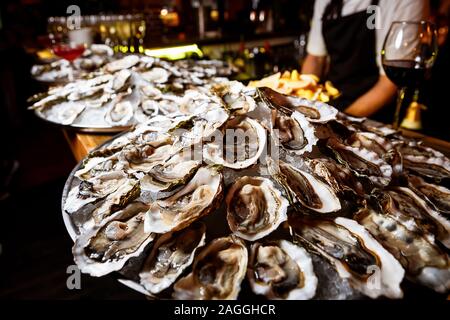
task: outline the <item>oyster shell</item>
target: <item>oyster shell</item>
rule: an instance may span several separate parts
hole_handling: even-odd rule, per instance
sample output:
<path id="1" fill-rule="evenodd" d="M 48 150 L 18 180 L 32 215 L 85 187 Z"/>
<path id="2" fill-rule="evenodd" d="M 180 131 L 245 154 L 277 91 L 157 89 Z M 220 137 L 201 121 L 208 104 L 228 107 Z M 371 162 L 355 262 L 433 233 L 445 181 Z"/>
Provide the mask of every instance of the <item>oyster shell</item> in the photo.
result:
<path id="1" fill-rule="evenodd" d="M 108 221 L 87 231 L 78 237 L 72 249 L 75 261 L 81 271 L 97 277 L 102 276 L 121 269 L 129 259 L 140 255 L 148 244 L 152 242 L 154 238 L 154 234 L 144 232 L 143 219 L 148 206 L 139 202 L 135 202 L 130 204 L 125 208 L 114 215 L 114 220 Z"/>
<path id="2" fill-rule="evenodd" d="M 269 158 L 268 161 L 268 169 L 270 174 L 285 188 L 287 193 L 290 198 L 292 203 L 298 202 L 305 207 L 319 213 L 329 213 L 338 211 L 342 208 L 338 197 L 331 187 L 312 175 L 306 172 L 296 168 L 282 161 L 276 162 Z"/>
<path id="3" fill-rule="evenodd" d="M 105 117 L 105 121 L 109 124 L 113 126 L 123 126 L 128 125 L 131 119 L 133 118 L 134 110 L 133 106 L 130 101 L 121 101 L 112 105 L 112 106 L 106 113 Z"/>
<path id="4" fill-rule="evenodd" d="M 402 142 L 397 145 L 397 150 L 401 153 L 403 160 L 403 164 L 405 168 L 422 176 L 431 178 L 437 181 L 444 179 L 450 179 L 450 160 L 441 153 L 431 148 L 421 145 L 415 141 L 408 142 Z"/>
<path id="5" fill-rule="evenodd" d="M 376 153 L 382 159 L 386 153 L 394 148 L 394 145 L 388 140 L 374 133 L 368 132 L 355 132 L 352 136 L 347 139 L 347 143 L 353 147 L 359 149 L 363 148 L 371 151 Z"/>
<path id="6" fill-rule="evenodd" d="M 237 299 L 240 289 L 241 283 L 246 273 L 248 257 L 247 249 L 243 241 L 232 236 L 215 239 L 211 242 L 195 257 L 191 273 L 175 283 L 173 296 L 175 299 L 194 300 L 218 299 L 223 300 L 228 300 Z"/>
<path id="7" fill-rule="evenodd" d="M 270 299 L 303 300 L 307 300 L 313 298 L 315 294 L 318 281 L 313 268 L 312 260 L 306 250 L 285 240 L 280 241 L 261 244 L 262 243 L 256 243 L 251 246 L 251 250 L 247 274 L 252 290 L 257 294 L 264 295 Z"/>
<path id="8" fill-rule="evenodd" d="M 423 179 L 419 177 L 410 175 L 409 174 L 408 179 L 409 187 L 417 193 L 423 197 L 436 209 L 449 217 L 450 217 L 450 189 L 434 184 L 428 183 Z"/>
<path id="9" fill-rule="evenodd" d="M 103 173 L 88 180 L 81 181 L 80 184 L 71 189 L 64 204 L 64 210 L 70 214 L 75 212 L 82 208 L 83 206 L 101 199 L 114 192 L 119 188 L 119 186 L 127 180 L 127 176 L 121 171 L 112 171 Z"/>
<path id="10" fill-rule="evenodd" d="M 138 181 L 131 179 L 127 179 L 124 183 L 120 185 L 114 192 L 108 195 L 100 206 L 95 209 L 92 213 L 92 217 L 96 225 L 100 225 L 103 220 L 111 215 L 115 211 L 124 207 L 129 203 L 134 200 L 138 197 L 140 193 L 140 189 Z"/>
<path id="11" fill-rule="evenodd" d="M 141 189 L 145 191 L 153 192 L 153 193 L 169 191 L 189 180 L 202 163 L 201 159 L 199 160 L 191 159 L 192 155 L 189 148 L 189 150 L 183 150 L 170 157 L 167 161 L 155 165 L 140 179 Z"/>
<path id="12" fill-rule="evenodd" d="M 310 122 L 325 123 L 331 120 L 335 120 L 338 112 L 338 110 L 327 104 L 316 101 L 312 101 L 302 98 L 281 94 L 267 87 L 256 88 L 259 95 L 266 104 L 273 109 L 279 110 L 288 115 L 290 115 L 295 111 L 296 111 L 304 115 Z"/>
<path id="13" fill-rule="evenodd" d="M 380 186 L 385 186 L 389 184 L 391 180 L 393 172 L 392 166 L 387 163 L 386 161 L 379 157 L 377 153 L 364 148 L 352 147 L 339 142 L 336 138 L 332 137 L 327 140 L 327 146 L 332 150 L 339 162 L 345 165 L 357 175 L 359 176 L 366 177 L 373 183 Z"/>
<path id="14" fill-rule="evenodd" d="M 114 75 L 114 77 L 111 82 L 110 88 L 107 88 L 113 92 L 117 93 L 125 90 L 128 89 L 129 85 L 131 81 L 132 74 L 130 70 L 126 69 L 122 69 Z"/>
<path id="15" fill-rule="evenodd" d="M 272 135 L 278 138 L 282 146 L 287 150 L 291 151 L 296 154 L 300 155 L 306 152 L 311 152 L 313 146 L 317 143 L 318 139 L 315 134 L 314 128 L 308 121 L 304 115 L 298 112 L 293 112 L 291 116 L 286 116 L 281 113 L 274 110 L 275 118 L 274 116 Z"/>
<path id="16" fill-rule="evenodd" d="M 142 78 L 147 81 L 151 83 L 165 83 L 168 81 L 170 74 L 167 70 L 159 67 L 154 67 L 148 71 L 141 74 Z"/>
<path id="17" fill-rule="evenodd" d="M 167 141 L 163 139 L 162 144 L 147 144 L 139 146 L 138 145 L 130 144 L 124 147 L 119 153 L 118 157 L 123 164 L 125 170 L 128 173 L 144 172 L 145 173 L 149 171 L 156 165 L 167 160 L 173 153 L 173 149 L 171 144 L 163 144 Z"/>
<path id="18" fill-rule="evenodd" d="M 244 86 L 241 82 L 235 81 L 231 81 L 229 82 L 223 83 L 213 86 L 213 91 L 222 99 L 224 103 L 230 111 L 237 115 L 244 115 L 252 111 L 256 108 L 256 103 L 254 99 L 256 92 L 254 88 L 249 88 Z"/>
<path id="19" fill-rule="evenodd" d="M 325 181 L 332 187 L 335 192 L 343 193 L 350 192 L 358 196 L 363 197 L 365 193 L 364 189 L 361 183 L 359 182 L 348 168 L 340 164 L 329 158 L 317 158 L 305 160 L 307 165 L 315 175 L 322 178 Z"/>
<path id="20" fill-rule="evenodd" d="M 409 230 L 420 233 L 423 232 L 436 235 L 438 240 L 448 248 L 450 247 L 450 222 L 437 212 L 427 205 L 425 201 L 419 197 L 410 189 L 403 187 L 392 187 L 384 191 L 379 191 L 380 204 L 384 213 L 388 214 L 406 226 Z"/>
<path id="21" fill-rule="evenodd" d="M 412 231 L 389 214 L 381 213 L 381 211 L 375 207 L 368 207 L 362 209 L 356 216 L 357 221 L 367 229 L 389 252 L 395 256 L 405 269 L 408 278 L 439 292 L 446 293 L 450 288 L 450 261 L 449 256 L 438 247 L 431 238 L 423 234 Z"/>
<path id="22" fill-rule="evenodd" d="M 355 221 L 350 219 L 339 217 L 334 220 L 322 220 L 294 217 L 288 221 L 293 231 L 294 239 L 310 247 L 328 260 L 335 268 L 341 278 L 347 279 L 352 287 L 371 298 L 376 298 L 383 295 L 390 298 L 400 298 L 404 296 L 400 286 L 405 272 L 399 262 L 372 237 L 366 229 Z"/>
<path id="23" fill-rule="evenodd" d="M 85 110 L 85 106 L 81 104 L 75 103 L 74 103 L 67 106 L 61 110 L 57 114 L 57 121 L 64 125 L 68 125 L 72 124 L 79 115 Z"/>
<path id="24" fill-rule="evenodd" d="M 222 175 L 216 167 L 203 167 L 199 169 L 191 180 L 181 189 L 173 195 L 166 199 L 156 201 L 151 204 L 145 218 L 145 230 L 148 232 L 163 233 L 182 229 L 201 217 L 210 213 L 221 200 L 223 179 Z"/>
<path id="25" fill-rule="evenodd" d="M 224 128 L 225 135 L 221 141 L 216 141 L 206 144 L 203 149 L 203 155 L 206 160 L 210 162 L 234 169 L 241 169 L 246 168 L 256 163 L 264 150 L 266 143 L 266 131 L 259 122 L 248 117 L 237 117 L 228 121 Z"/>
<path id="26" fill-rule="evenodd" d="M 123 69 L 128 69 L 134 66 L 138 63 L 139 63 L 139 56 L 135 55 L 128 55 L 124 57 L 124 58 L 113 61 L 105 65 L 105 70 L 110 73 L 114 73 Z"/>
<path id="27" fill-rule="evenodd" d="M 282 222 L 287 220 L 287 210 L 289 203 L 275 187 L 269 179 L 266 178 L 245 176 L 238 179 L 231 187 L 226 197 L 227 209 L 227 219 L 229 227 L 234 234 L 246 240 L 253 241 L 264 237 L 277 229 Z"/>
<path id="28" fill-rule="evenodd" d="M 139 274 L 140 281 L 141 285 L 152 294 L 156 294 L 164 290 L 173 284 L 186 268 L 190 266 L 194 260 L 194 256 L 198 249 L 205 244 L 205 234 L 206 228 L 203 223 L 194 223 L 190 226 L 180 231 L 172 233 L 167 233 L 159 237 L 155 243 Z"/>

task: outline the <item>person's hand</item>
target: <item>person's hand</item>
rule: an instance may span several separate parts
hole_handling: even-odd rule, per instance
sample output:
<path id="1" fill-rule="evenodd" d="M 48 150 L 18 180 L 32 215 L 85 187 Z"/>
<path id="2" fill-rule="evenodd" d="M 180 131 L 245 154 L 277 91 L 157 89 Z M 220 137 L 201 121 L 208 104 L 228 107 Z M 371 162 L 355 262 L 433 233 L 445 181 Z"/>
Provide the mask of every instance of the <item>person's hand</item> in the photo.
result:
<path id="1" fill-rule="evenodd" d="M 396 92 L 397 88 L 394 83 L 389 80 L 386 76 L 380 75 L 378 82 L 368 91 L 351 104 L 344 112 L 352 116 L 363 117 L 368 117 L 372 115 L 378 111 L 394 99 Z"/>
<path id="2" fill-rule="evenodd" d="M 326 62 L 326 56 L 317 56 L 309 54 L 308 54 L 305 59 L 303 65 L 302 64 L 301 74 L 313 74 L 320 78 L 321 78 L 323 73 Z"/>

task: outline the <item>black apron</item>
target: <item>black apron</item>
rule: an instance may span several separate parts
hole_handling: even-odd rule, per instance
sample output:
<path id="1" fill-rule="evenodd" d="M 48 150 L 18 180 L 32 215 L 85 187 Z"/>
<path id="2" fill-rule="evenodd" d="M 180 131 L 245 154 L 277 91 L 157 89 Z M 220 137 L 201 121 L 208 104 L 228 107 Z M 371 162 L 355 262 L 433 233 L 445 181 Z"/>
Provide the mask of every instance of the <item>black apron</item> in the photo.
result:
<path id="1" fill-rule="evenodd" d="M 330 60 L 329 72 L 327 77 L 342 94 L 337 100 L 333 101 L 333 105 L 342 111 L 349 106 L 349 105 L 375 85 L 379 78 L 379 70 L 376 63 L 376 30 L 367 28 L 367 21 L 370 15 L 365 11 L 357 12 L 346 16 L 342 16 L 343 0 L 332 0 L 325 9 L 322 18 L 322 30 L 323 36 Z M 371 5 L 378 5 L 378 0 L 373 0 Z"/>

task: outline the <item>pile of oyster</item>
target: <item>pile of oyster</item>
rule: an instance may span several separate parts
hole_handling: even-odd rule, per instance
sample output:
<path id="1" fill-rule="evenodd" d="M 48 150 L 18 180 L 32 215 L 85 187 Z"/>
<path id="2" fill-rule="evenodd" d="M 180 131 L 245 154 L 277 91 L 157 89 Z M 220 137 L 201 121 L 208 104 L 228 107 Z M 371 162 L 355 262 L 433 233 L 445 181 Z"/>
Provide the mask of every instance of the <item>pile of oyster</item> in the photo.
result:
<path id="1" fill-rule="evenodd" d="M 73 248 L 74 260 L 82 272 L 99 277 L 116 271 L 150 297 L 184 299 L 232 299 L 253 294 L 272 299 L 349 299 L 367 297 L 403 298 L 402 285 L 410 281 L 443 294 L 450 289 L 449 236 L 450 190 L 450 160 L 441 153 L 400 135 L 396 131 L 365 119 L 348 117 L 327 104 L 280 94 L 268 88 L 250 89 L 237 82 L 216 84 L 209 93 L 187 92 L 184 97 L 189 113 L 157 116 L 88 155 L 75 174 L 76 179 L 62 205 L 78 233 Z M 244 139 L 235 132 L 245 132 Z"/>
<path id="2" fill-rule="evenodd" d="M 98 70 L 113 59 L 114 52 L 109 46 L 102 44 L 93 44 L 88 48 L 86 49 L 80 57 L 74 60 L 73 64 L 64 59 L 59 59 L 47 64 L 37 64 L 32 66 L 31 70 L 31 74 L 35 79 L 39 81 L 52 83 L 55 82 L 68 82 L 71 75 L 77 77 L 81 77 L 91 72 Z"/>
<path id="3" fill-rule="evenodd" d="M 122 128 L 145 122 L 155 115 L 186 114 L 186 110 L 180 109 L 183 101 L 185 91 L 192 89 L 209 92 L 209 86 L 229 80 L 225 77 L 232 75 L 233 69 L 223 62 L 219 61 L 193 61 L 171 62 L 152 57 L 136 55 L 129 55 L 119 59 L 112 59 L 100 69 L 88 74 L 83 78 L 64 85 L 52 87 L 46 92 L 34 95 L 29 99 L 30 109 L 35 110 L 39 116 L 54 123 L 85 128 Z"/>

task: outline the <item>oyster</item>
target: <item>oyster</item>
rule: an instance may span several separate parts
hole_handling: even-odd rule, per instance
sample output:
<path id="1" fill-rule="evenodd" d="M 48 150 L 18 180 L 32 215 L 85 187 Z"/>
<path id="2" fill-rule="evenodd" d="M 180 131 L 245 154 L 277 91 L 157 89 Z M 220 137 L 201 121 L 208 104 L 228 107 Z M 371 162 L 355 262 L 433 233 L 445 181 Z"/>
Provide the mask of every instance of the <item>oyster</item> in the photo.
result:
<path id="1" fill-rule="evenodd" d="M 146 290 L 153 294 L 157 294 L 172 285 L 185 269 L 191 265 L 197 250 L 205 244 L 205 234 L 206 228 L 203 223 L 194 223 L 190 226 L 180 231 L 172 233 L 167 233 L 159 237 L 155 243 L 139 274 L 140 282 Z"/>
<path id="2" fill-rule="evenodd" d="M 117 154 L 113 153 L 113 154 L 109 156 L 105 156 L 101 155 L 97 156 L 94 155 L 84 160 L 82 165 L 80 169 L 76 171 L 74 176 L 80 179 L 85 181 L 100 175 L 107 172 L 116 171 L 123 169 L 123 164 L 120 163 Z M 105 150 L 105 153 L 109 153 L 109 150 Z"/>
<path id="3" fill-rule="evenodd" d="M 234 234 L 246 240 L 253 241 L 264 237 L 277 229 L 282 222 L 287 220 L 287 214 L 288 202 L 275 187 L 269 179 L 266 178 L 245 176 L 238 179 L 231 187 L 226 197 L 227 209 L 227 218 L 229 227 Z"/>
<path id="4" fill-rule="evenodd" d="M 194 260 L 192 270 L 190 274 L 182 278 L 175 283 L 173 296 L 175 299 L 192 300 L 202 300 L 213 299 L 228 300 L 237 299 L 240 289 L 241 283 L 246 273 L 248 257 L 247 249 L 243 241 L 232 236 L 215 239 L 204 248 Z"/>
<path id="5" fill-rule="evenodd" d="M 73 213 L 89 203 L 94 202 L 103 198 L 117 190 L 121 184 L 127 180 L 127 176 L 121 171 L 112 171 L 100 174 L 88 180 L 81 181 L 80 184 L 71 189 L 64 204 L 64 210 L 69 213 Z"/>
<path id="6" fill-rule="evenodd" d="M 357 175 L 359 176 L 366 177 L 373 183 L 380 186 L 385 186 L 389 184 L 391 180 L 393 172 L 392 166 L 387 163 L 386 161 L 379 157 L 377 153 L 364 148 L 353 147 L 339 142 L 336 138 L 332 137 L 328 139 L 327 146 L 332 150 L 339 162 L 345 165 Z"/>
<path id="7" fill-rule="evenodd" d="M 256 88 L 259 95 L 266 104 L 273 109 L 279 110 L 288 115 L 290 115 L 295 111 L 296 111 L 304 115 L 310 122 L 325 123 L 331 120 L 335 120 L 338 112 L 338 110 L 327 104 L 316 101 L 311 101 L 306 99 L 293 96 L 290 96 L 279 93 L 267 87 Z"/>
<path id="8" fill-rule="evenodd" d="M 449 256 L 438 247 L 431 238 L 423 234 L 412 231 L 389 214 L 382 213 L 376 206 L 364 208 L 357 213 L 356 217 L 357 221 L 362 225 L 392 254 L 397 258 L 405 269 L 408 278 L 439 292 L 446 293 L 450 288 L 450 261 Z"/>
<path id="9" fill-rule="evenodd" d="M 105 70 L 110 73 L 114 73 L 123 69 L 128 69 L 134 66 L 138 63 L 139 63 L 139 56 L 135 55 L 128 55 L 124 57 L 124 58 L 113 61 L 105 65 Z"/>
<path id="10" fill-rule="evenodd" d="M 114 75 L 114 77 L 111 82 L 111 86 L 110 90 L 117 93 L 125 90 L 128 89 L 129 85 L 131 81 L 132 74 L 130 70 L 126 69 L 122 69 Z"/>
<path id="11" fill-rule="evenodd" d="M 166 140 L 162 140 L 160 144 L 153 143 L 139 146 L 132 144 L 125 146 L 119 153 L 118 157 L 123 164 L 124 168 L 127 173 L 143 172 L 145 173 L 149 171 L 156 165 L 167 160 L 173 153 L 173 149 L 171 144 L 165 144 Z"/>
<path id="12" fill-rule="evenodd" d="M 350 192 L 358 196 L 363 197 L 365 193 L 364 189 L 361 183 L 359 182 L 348 168 L 340 164 L 329 158 L 317 158 L 305 160 L 307 165 L 315 175 L 322 178 L 325 181 L 332 187 L 335 192 L 343 193 Z"/>
<path id="13" fill-rule="evenodd" d="M 148 244 L 152 242 L 154 238 L 154 234 L 144 232 L 143 219 L 148 206 L 139 202 L 134 202 L 115 214 L 114 219 L 106 222 L 87 231 L 78 237 L 73 247 L 73 253 L 76 264 L 82 272 L 98 277 L 121 269 L 129 259 L 140 255 Z"/>
<path id="14" fill-rule="evenodd" d="M 213 91 L 222 99 L 224 103 L 234 114 L 239 115 L 244 115 L 252 111 L 256 108 L 256 103 L 254 97 L 256 93 L 254 88 L 249 88 L 244 86 L 241 82 L 235 81 L 231 81 L 213 86 Z"/>
<path id="15" fill-rule="evenodd" d="M 255 164 L 261 155 L 266 145 L 266 131 L 259 122 L 248 117 L 237 117 L 228 121 L 224 128 L 225 135 L 222 140 L 209 143 L 204 146 L 204 151 L 203 155 L 205 159 L 213 163 L 234 169 L 243 169 Z"/>
<path id="16" fill-rule="evenodd" d="M 162 233 L 170 231 L 174 231 L 182 229 L 201 217 L 210 213 L 220 203 L 222 196 L 222 175 L 216 167 L 203 167 L 199 169 L 191 180 L 181 189 L 173 195 L 166 199 L 153 202 L 150 206 L 145 219 L 145 228 L 146 232 Z"/>
<path id="17" fill-rule="evenodd" d="M 143 95 L 151 99 L 157 100 L 155 99 L 161 99 L 162 95 L 162 92 L 157 88 L 150 85 L 145 85 L 141 87 L 141 91 Z"/>
<path id="18" fill-rule="evenodd" d="M 325 183 L 320 180 L 316 177 L 306 172 L 296 168 L 284 162 L 280 161 L 276 162 L 269 158 L 268 159 L 268 168 L 269 172 L 285 189 L 292 203 L 298 202 L 303 206 L 316 212 L 323 213 L 329 213 L 338 211 L 342 208 L 339 199 L 334 191 Z"/>
<path id="19" fill-rule="evenodd" d="M 156 116 L 159 112 L 159 103 L 155 101 L 151 100 L 143 100 L 139 105 L 134 115 L 135 119 L 140 123 L 144 123 L 150 119 L 152 118 L 150 117 Z"/>
<path id="20" fill-rule="evenodd" d="M 229 119 L 229 114 L 223 108 L 214 106 L 210 109 L 204 110 L 203 114 L 199 114 L 189 117 L 189 121 L 177 126 L 177 128 L 171 131 L 172 135 L 176 137 L 176 141 L 174 144 L 177 149 L 182 149 L 196 144 L 215 136 L 219 133 L 218 129 Z"/>
<path id="21" fill-rule="evenodd" d="M 419 194 L 423 197 L 436 209 L 449 217 L 450 217 L 450 190 L 442 186 L 439 186 L 434 184 L 428 183 L 420 177 L 409 175 L 408 180 L 410 188 Z"/>
<path id="22" fill-rule="evenodd" d="M 142 78 L 147 81 L 151 83 L 165 83 L 168 81 L 170 74 L 166 69 L 161 68 L 157 67 L 154 67 L 148 71 L 141 74 Z"/>
<path id="23" fill-rule="evenodd" d="M 105 121 L 109 124 L 115 126 L 124 126 L 128 125 L 130 121 L 133 117 L 134 111 L 133 105 L 128 101 L 121 101 L 114 104 L 106 113 L 105 117 Z"/>
<path id="24" fill-rule="evenodd" d="M 373 238 L 365 228 L 353 220 L 340 217 L 333 220 L 322 220 L 294 217 L 288 221 L 293 231 L 294 239 L 310 247 L 328 260 L 335 268 L 341 278 L 347 279 L 352 287 L 371 298 L 376 298 L 383 295 L 390 298 L 401 298 L 403 293 L 400 287 L 405 272 L 400 263 Z"/>
<path id="25" fill-rule="evenodd" d="M 247 275 L 253 291 L 257 294 L 265 295 L 268 299 L 304 300 L 311 299 L 315 294 L 318 281 L 313 268 L 312 260 L 306 250 L 285 240 L 261 244 L 257 243 L 252 244 Z"/>
<path id="26" fill-rule="evenodd" d="M 444 179 L 450 179 L 450 160 L 441 153 L 431 148 L 421 145 L 415 141 L 408 142 L 402 142 L 397 145 L 397 149 L 402 155 L 404 167 L 409 170 L 414 172 L 422 176 L 431 178 L 437 181 Z"/>
<path id="27" fill-rule="evenodd" d="M 124 183 L 120 185 L 114 192 L 108 195 L 100 206 L 95 209 L 92 213 L 93 220 L 96 225 L 100 225 L 103 220 L 111 215 L 115 211 L 124 207 L 129 203 L 137 198 L 140 194 L 140 189 L 138 181 L 130 179 L 127 179 Z"/>
<path id="28" fill-rule="evenodd" d="M 85 110 L 85 106 L 77 103 L 73 103 L 69 105 L 68 105 L 57 113 L 57 121 L 62 124 L 64 125 L 68 125 L 72 124 L 79 115 Z"/>
<path id="29" fill-rule="evenodd" d="M 149 191 L 155 193 L 160 192 L 169 191 L 189 180 L 202 163 L 201 159 L 198 160 L 192 159 L 193 154 L 192 154 L 190 149 L 186 150 L 183 150 L 173 155 L 167 161 L 155 165 L 140 179 L 141 189 L 145 191 Z"/>
<path id="30" fill-rule="evenodd" d="M 386 153 L 394 148 L 394 145 L 388 140 L 382 137 L 370 132 L 356 132 L 347 139 L 347 143 L 353 147 L 359 149 L 364 148 L 371 151 L 376 153 L 382 159 Z"/>
<path id="31" fill-rule="evenodd" d="M 420 233 L 423 232 L 436 235 L 438 240 L 448 248 L 450 248 L 450 222 L 436 211 L 429 207 L 424 200 L 419 197 L 410 189 L 402 187 L 392 187 L 387 190 L 379 192 L 379 201 L 384 213 L 388 214 L 406 226 L 409 230 Z"/>
<path id="32" fill-rule="evenodd" d="M 273 128 L 272 135 L 278 138 L 282 146 L 287 150 L 294 152 L 295 154 L 300 155 L 306 152 L 311 152 L 313 146 L 317 143 L 318 139 L 315 134 L 314 128 L 308 121 L 304 115 L 296 111 L 289 117 L 275 110 L 273 113 L 275 116 L 273 122 Z"/>

